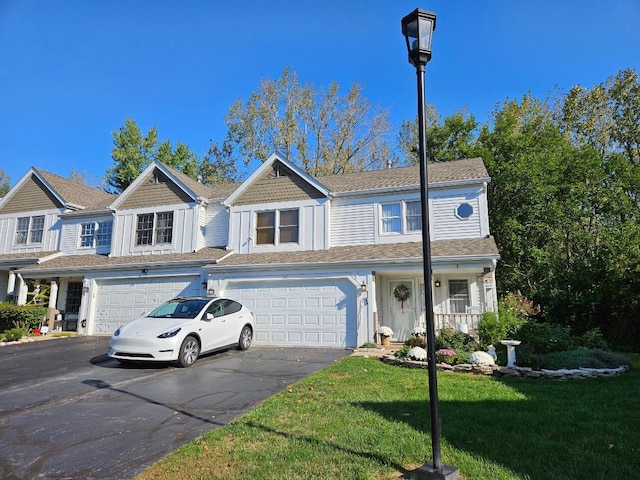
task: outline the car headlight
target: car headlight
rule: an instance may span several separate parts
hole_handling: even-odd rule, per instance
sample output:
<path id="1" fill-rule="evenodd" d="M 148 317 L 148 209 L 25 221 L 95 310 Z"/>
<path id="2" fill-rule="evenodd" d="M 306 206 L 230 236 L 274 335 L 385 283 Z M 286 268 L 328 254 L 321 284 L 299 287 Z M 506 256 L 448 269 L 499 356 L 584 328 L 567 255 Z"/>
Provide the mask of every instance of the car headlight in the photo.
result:
<path id="1" fill-rule="evenodd" d="M 178 333 L 181 329 L 179 326 L 178 328 L 163 333 L 157 336 L 157 338 L 168 338 L 173 337 L 178 334 Z"/>

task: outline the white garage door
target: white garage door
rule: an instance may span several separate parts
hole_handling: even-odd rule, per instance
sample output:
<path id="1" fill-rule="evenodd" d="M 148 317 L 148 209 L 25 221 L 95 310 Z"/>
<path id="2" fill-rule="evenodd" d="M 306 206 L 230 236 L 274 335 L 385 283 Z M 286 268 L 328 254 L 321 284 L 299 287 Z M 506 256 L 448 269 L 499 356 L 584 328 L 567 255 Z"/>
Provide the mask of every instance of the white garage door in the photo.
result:
<path id="1" fill-rule="evenodd" d="M 93 331 L 94 334 L 112 334 L 119 325 L 127 323 L 139 317 L 148 312 L 165 301 L 178 296 L 201 295 L 200 282 L 199 276 L 188 277 L 125 279 L 98 281 L 97 286 L 96 312 Z"/>
<path id="2" fill-rule="evenodd" d="M 346 280 L 327 280 L 323 281 L 305 281 L 257 282 L 229 284 L 225 290 L 224 295 L 237 300 L 254 312 L 256 330 L 254 338 L 257 344 L 290 346 L 355 347 L 357 342 L 356 321 L 356 293 L 354 285 Z"/>

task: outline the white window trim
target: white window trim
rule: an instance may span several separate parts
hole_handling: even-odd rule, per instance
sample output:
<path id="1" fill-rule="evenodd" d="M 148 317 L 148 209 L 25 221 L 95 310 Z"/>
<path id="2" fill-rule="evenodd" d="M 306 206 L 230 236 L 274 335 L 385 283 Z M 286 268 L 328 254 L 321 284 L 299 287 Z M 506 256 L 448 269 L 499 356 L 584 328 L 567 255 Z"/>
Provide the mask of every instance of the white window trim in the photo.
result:
<path id="1" fill-rule="evenodd" d="M 401 200 L 385 202 L 381 202 L 379 205 L 379 226 L 380 236 L 388 236 L 409 235 L 421 233 L 421 229 L 417 230 L 408 230 L 407 213 L 407 204 L 421 201 L 418 199 L 413 199 L 411 200 Z M 396 204 L 400 204 L 400 208 L 401 232 L 384 232 L 384 226 L 383 205 L 394 205 Z"/>
<path id="2" fill-rule="evenodd" d="M 283 245 L 300 245 L 301 221 L 300 208 L 294 207 L 290 208 L 271 209 L 256 211 L 254 215 L 254 224 L 253 231 L 254 237 L 253 241 L 254 247 L 260 248 L 265 247 L 271 247 Z M 280 221 L 280 212 L 292 211 L 296 210 L 298 215 L 297 234 L 297 241 L 293 242 L 280 242 L 280 230 L 281 226 Z M 274 243 L 258 243 L 257 238 L 257 219 L 259 214 L 266 213 L 271 213 L 272 211 L 275 215 L 274 224 Z"/>
<path id="3" fill-rule="evenodd" d="M 175 237 L 175 212 L 171 210 L 163 210 L 165 211 L 137 213 L 135 217 L 133 242 L 134 244 L 134 248 L 143 249 L 151 246 L 164 245 L 173 245 Z M 158 226 L 158 216 L 164 214 L 172 214 L 171 237 L 171 242 L 163 242 L 159 243 L 157 240 Z M 152 232 L 151 243 L 138 243 L 138 227 L 139 217 L 143 215 L 150 215 L 153 217 L 152 221 L 151 230 Z"/>
<path id="4" fill-rule="evenodd" d="M 44 242 L 44 236 L 46 229 L 46 217 L 43 215 L 35 215 L 26 217 L 20 217 L 16 219 L 16 223 L 14 231 L 14 246 L 35 245 L 42 245 Z M 33 222 L 34 218 L 42 218 L 42 229 L 36 229 L 42 232 L 40 241 L 36 242 L 32 242 L 32 235 L 35 230 L 33 228 Z M 17 241 L 18 237 L 18 228 L 20 219 L 27 219 L 28 217 L 28 222 L 24 244 Z"/>
<path id="5" fill-rule="evenodd" d="M 100 221 L 83 222 L 77 227 L 79 228 L 78 235 L 78 249 L 85 249 L 108 248 L 111 244 L 113 232 L 113 221 L 102 220 Z M 100 225 L 110 223 L 111 225 L 111 231 L 109 234 L 109 243 L 105 245 L 98 245 L 98 241 L 99 231 Z M 82 245 L 82 233 L 84 225 L 88 225 L 89 224 L 93 224 L 92 245 L 90 246 Z"/>

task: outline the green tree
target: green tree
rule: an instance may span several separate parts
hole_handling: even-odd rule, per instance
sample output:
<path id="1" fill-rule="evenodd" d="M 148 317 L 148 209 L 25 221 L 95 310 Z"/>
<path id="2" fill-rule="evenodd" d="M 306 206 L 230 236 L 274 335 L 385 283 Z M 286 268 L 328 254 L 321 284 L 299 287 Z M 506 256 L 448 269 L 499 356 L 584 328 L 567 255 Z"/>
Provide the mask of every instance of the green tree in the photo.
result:
<path id="1" fill-rule="evenodd" d="M 107 188 L 116 193 L 123 191 L 135 180 L 148 164 L 155 158 L 158 147 L 158 135 L 157 130 L 154 126 L 144 135 L 133 118 L 126 118 L 124 124 L 117 131 L 112 132 L 114 145 L 112 151 L 112 157 L 114 165 L 107 170 L 105 177 Z"/>
<path id="2" fill-rule="evenodd" d="M 229 130 L 221 144 L 215 144 L 211 147 L 216 154 L 222 152 L 226 162 L 248 165 L 253 160 L 265 161 L 273 151 L 280 153 L 312 175 L 320 175 L 353 172 L 383 166 L 392 153 L 386 141 L 390 130 L 387 111 L 374 108 L 363 95 L 363 87 L 354 83 L 345 94 L 341 94 L 338 84 L 333 81 L 326 90 L 317 89 L 313 84 L 301 84 L 295 71 L 285 68 L 280 79 L 264 79 L 259 82 L 258 88 L 245 102 L 237 99 L 224 118 Z"/>
<path id="3" fill-rule="evenodd" d="M 165 140 L 159 143 L 157 129 L 153 127 L 143 134 L 134 119 L 126 118 L 124 125 L 112 133 L 114 145 L 112 153 L 113 166 L 107 169 L 105 180 L 107 190 L 117 193 L 122 191 L 128 187 L 152 161 L 157 160 L 197 180 L 203 165 L 202 160 L 182 142 L 177 142 L 175 149 L 169 140 Z"/>
<path id="4" fill-rule="evenodd" d="M 479 125 L 474 116 L 463 111 L 459 111 L 440 120 L 440 116 L 433 106 L 427 104 L 426 113 L 426 123 L 427 127 L 426 136 L 426 153 L 428 162 L 441 162 L 473 157 L 478 155 L 477 137 Z M 397 138 L 398 147 L 403 157 L 403 163 L 412 164 L 417 164 L 419 160 L 418 137 L 418 122 L 417 118 L 413 120 L 403 120 Z"/>
<path id="5" fill-rule="evenodd" d="M 640 165 L 640 86 L 638 73 L 632 69 L 626 69 L 590 89 L 577 85 L 573 87 L 560 107 L 559 115 L 564 128 L 575 142 L 579 144 L 585 143 L 595 148 L 602 154 L 621 153 L 631 164 Z"/>

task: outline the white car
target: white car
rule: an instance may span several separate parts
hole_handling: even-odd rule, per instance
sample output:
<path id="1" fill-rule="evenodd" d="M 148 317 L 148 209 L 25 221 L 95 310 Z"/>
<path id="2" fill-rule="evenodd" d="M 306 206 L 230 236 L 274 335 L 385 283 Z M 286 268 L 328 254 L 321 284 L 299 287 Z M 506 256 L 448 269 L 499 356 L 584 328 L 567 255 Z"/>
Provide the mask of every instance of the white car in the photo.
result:
<path id="1" fill-rule="evenodd" d="M 121 326 L 113 333 L 110 342 L 108 356 L 122 362 L 143 361 L 174 362 L 183 367 L 190 367 L 201 354 L 234 346 L 242 350 L 248 349 L 253 339 L 254 325 L 253 313 L 244 306 L 231 299 L 215 297 L 184 297 L 170 300 L 143 317 Z"/>

